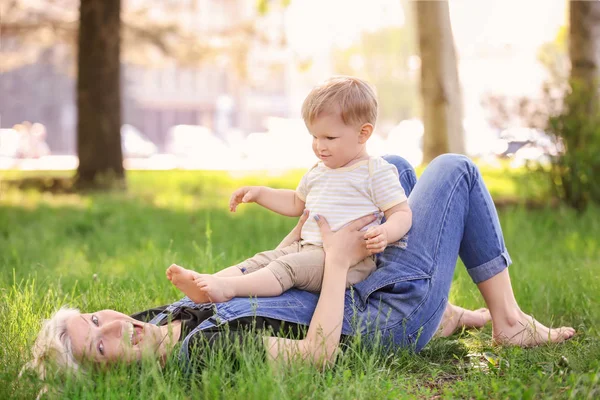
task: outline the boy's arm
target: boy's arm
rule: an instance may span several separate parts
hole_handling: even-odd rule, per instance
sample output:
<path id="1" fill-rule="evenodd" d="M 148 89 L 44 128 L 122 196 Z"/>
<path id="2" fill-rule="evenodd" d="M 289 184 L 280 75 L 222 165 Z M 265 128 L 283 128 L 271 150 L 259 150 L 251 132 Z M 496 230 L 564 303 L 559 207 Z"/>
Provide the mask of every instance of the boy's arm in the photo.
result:
<path id="1" fill-rule="evenodd" d="M 294 190 L 284 189 L 275 189 L 264 186 L 248 186 L 241 188 L 234 192 L 230 200 L 230 210 L 234 212 L 240 203 L 246 203 L 255 202 L 270 210 L 285 216 L 297 217 L 301 215 L 305 206 L 305 202 L 300 199 Z"/>
<path id="2" fill-rule="evenodd" d="M 399 240 L 407 234 L 412 225 L 412 212 L 408 204 L 408 200 L 391 208 L 384 212 L 386 222 L 381 225 L 386 231 L 388 240 L 389 243 L 393 243 Z"/>
<path id="3" fill-rule="evenodd" d="M 382 252 L 389 243 L 393 243 L 401 239 L 410 229 L 412 225 L 412 212 L 408 204 L 408 200 L 392 207 L 384 212 L 386 218 L 386 222 L 378 226 L 370 228 L 365 234 L 365 238 L 367 241 L 367 248 L 374 254 Z"/>
<path id="4" fill-rule="evenodd" d="M 260 192 L 256 202 L 262 206 L 270 210 L 285 216 L 298 217 L 302 215 L 305 207 L 305 202 L 298 197 L 295 190 L 285 189 L 275 189 L 262 186 L 264 187 L 260 187 Z"/>

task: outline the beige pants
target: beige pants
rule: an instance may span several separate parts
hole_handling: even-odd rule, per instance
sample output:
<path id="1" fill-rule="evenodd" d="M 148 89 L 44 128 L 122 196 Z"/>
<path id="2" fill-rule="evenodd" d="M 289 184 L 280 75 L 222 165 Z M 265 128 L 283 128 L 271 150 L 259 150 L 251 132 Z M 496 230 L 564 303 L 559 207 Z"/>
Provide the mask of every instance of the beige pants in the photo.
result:
<path id="1" fill-rule="evenodd" d="M 268 267 L 278 280 L 284 292 L 293 287 L 314 292 L 320 292 L 324 269 L 325 253 L 322 247 L 308 244 L 302 245 L 298 241 L 284 248 L 261 252 L 237 265 L 244 275 Z M 370 256 L 350 268 L 347 275 L 347 288 L 363 280 L 371 274 L 376 268 L 374 257 Z"/>

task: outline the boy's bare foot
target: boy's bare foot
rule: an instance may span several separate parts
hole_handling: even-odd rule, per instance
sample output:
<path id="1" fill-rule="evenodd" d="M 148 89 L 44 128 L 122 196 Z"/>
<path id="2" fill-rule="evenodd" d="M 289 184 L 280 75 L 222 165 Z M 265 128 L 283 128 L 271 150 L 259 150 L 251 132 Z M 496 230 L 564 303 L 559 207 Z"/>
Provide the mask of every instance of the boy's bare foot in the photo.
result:
<path id="1" fill-rule="evenodd" d="M 197 289 L 201 290 L 206 297 L 212 302 L 217 303 L 226 302 L 235 297 L 235 293 L 232 287 L 227 283 L 227 276 L 225 278 L 207 274 L 198 274 L 194 279 Z"/>
<path id="2" fill-rule="evenodd" d="M 495 343 L 503 345 L 514 345 L 524 347 L 531 347 L 549 343 L 559 343 L 571 338 L 575 335 L 575 330 L 571 327 L 549 328 L 539 323 L 532 317 L 519 310 L 514 318 L 506 318 L 501 321 L 497 320 L 493 320 L 493 339 Z"/>
<path id="3" fill-rule="evenodd" d="M 436 336 L 441 337 L 447 337 L 453 334 L 457 330 L 461 328 L 481 328 L 492 319 L 488 309 L 484 308 L 476 310 L 470 310 L 448 303 L 447 304 L 440 327 Z"/>
<path id="4" fill-rule="evenodd" d="M 197 272 L 183 268 L 173 263 L 166 271 L 166 277 L 181 291 L 193 301 L 196 303 L 207 303 L 209 300 L 205 293 L 196 286 L 194 279 L 198 274 Z"/>

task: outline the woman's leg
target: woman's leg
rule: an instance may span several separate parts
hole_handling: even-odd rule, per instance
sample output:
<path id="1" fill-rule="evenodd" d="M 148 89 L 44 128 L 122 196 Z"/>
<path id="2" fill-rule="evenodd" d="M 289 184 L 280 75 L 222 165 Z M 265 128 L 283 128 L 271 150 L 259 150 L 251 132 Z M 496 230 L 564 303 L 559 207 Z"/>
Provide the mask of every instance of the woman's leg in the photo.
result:
<path id="1" fill-rule="evenodd" d="M 476 310 L 468 310 L 448 302 L 446 305 L 439 328 L 435 336 L 444 337 L 449 336 L 459 329 L 464 328 L 480 328 L 490 321 L 491 317 L 488 309 L 484 308 Z M 417 178 L 414 168 L 402 157 L 395 155 L 387 155 L 382 157 L 388 162 L 396 166 L 399 174 L 400 182 L 407 196 L 409 196 L 417 182 Z"/>
<path id="2" fill-rule="evenodd" d="M 448 154 L 436 158 L 426 169 L 408 199 L 413 213 L 413 227 L 410 232 L 407 250 L 399 256 L 402 262 L 421 269 L 431 275 L 430 292 L 422 307 L 412 318 L 421 324 L 420 335 L 414 338 L 417 342 L 417 348 L 422 347 L 431 337 L 436 330 L 442 317 L 458 255 L 465 265 L 470 276 L 481 292 L 491 313 L 494 338 L 497 342 L 526 346 L 539 344 L 548 341 L 560 341 L 572 336 L 575 332 L 570 328 L 550 329 L 532 321 L 531 317 L 521 312 L 514 297 L 507 268 L 511 261 L 505 246 L 501 229 L 494 204 L 476 166 L 467 157 Z"/>
<path id="3" fill-rule="evenodd" d="M 404 158 L 396 155 L 387 155 L 382 157 L 389 163 L 393 165 L 397 168 L 401 185 L 405 192 L 406 196 L 409 196 L 417 182 L 417 179 L 415 171 L 411 164 L 407 162 Z"/>
<path id="4" fill-rule="evenodd" d="M 534 346 L 549 342 L 560 342 L 570 338 L 576 333 L 572 327 L 564 327 L 553 329 L 544 326 L 522 311 L 519 307 L 513 292 L 508 269 L 505 269 L 493 277 L 478 284 L 479 289 L 489 308 L 493 319 L 492 327 L 494 341 L 499 344 L 511 344 L 525 347 Z"/>
<path id="5" fill-rule="evenodd" d="M 435 335 L 437 337 L 448 337 L 458 330 L 464 328 L 481 328 L 492 320 L 489 310 L 486 308 L 482 308 L 475 310 L 469 310 L 452 304 L 448 301 L 439 328 Z"/>

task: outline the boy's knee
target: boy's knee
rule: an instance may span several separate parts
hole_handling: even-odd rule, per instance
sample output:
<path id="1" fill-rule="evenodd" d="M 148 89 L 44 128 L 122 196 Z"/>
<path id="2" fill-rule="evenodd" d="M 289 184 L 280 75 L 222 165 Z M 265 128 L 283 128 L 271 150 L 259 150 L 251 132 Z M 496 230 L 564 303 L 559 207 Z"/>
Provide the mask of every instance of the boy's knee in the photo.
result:
<path id="1" fill-rule="evenodd" d="M 279 259 L 272 262 L 268 267 L 273 273 L 279 282 L 283 291 L 287 291 L 293 287 L 299 289 L 314 292 L 320 292 L 321 284 L 323 277 L 323 268 L 312 267 L 308 265 L 297 266 L 289 264 Z"/>
<path id="2" fill-rule="evenodd" d="M 282 292 L 286 291 L 293 287 L 295 282 L 295 272 L 292 267 L 288 264 L 279 260 L 275 260 L 268 264 L 266 268 L 270 270 L 275 276 L 281 286 Z"/>

